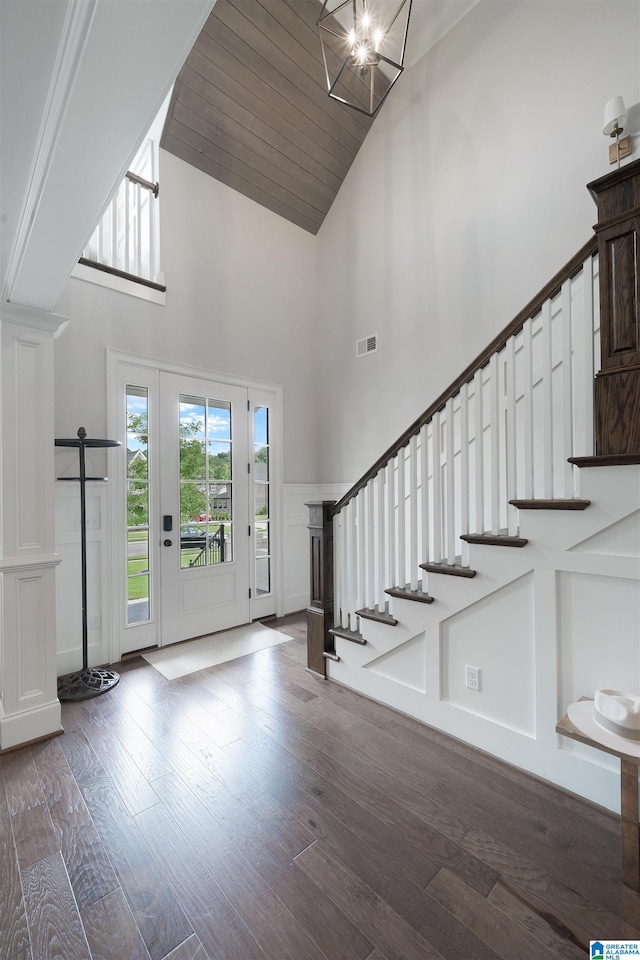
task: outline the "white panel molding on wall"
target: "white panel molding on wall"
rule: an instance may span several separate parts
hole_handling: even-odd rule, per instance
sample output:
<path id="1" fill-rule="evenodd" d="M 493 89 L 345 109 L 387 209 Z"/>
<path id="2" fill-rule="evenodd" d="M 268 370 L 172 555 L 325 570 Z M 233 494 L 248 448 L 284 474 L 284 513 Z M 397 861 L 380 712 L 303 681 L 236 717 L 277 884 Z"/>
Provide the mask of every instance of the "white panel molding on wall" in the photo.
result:
<path id="1" fill-rule="evenodd" d="M 65 318 L 4 303 L 0 307 L 0 425 L 1 501 L 0 546 L 0 576 L 2 583 L 2 606 L 0 612 L 0 661 L 2 668 L 0 702 L 0 750 L 5 750 L 60 732 L 60 705 L 58 700 L 55 655 L 55 570 L 60 558 L 54 553 L 53 464 L 53 338 L 66 326 Z"/>
<path id="2" fill-rule="evenodd" d="M 399 623 L 394 627 L 360 618 L 359 628 L 367 642 L 364 647 L 336 637 L 339 662 L 327 661 L 329 677 L 479 748 L 613 810 L 619 810 L 619 780 L 617 762 L 596 751 L 558 736 L 554 728 L 569 704 L 606 686 L 640 693 L 640 469 L 639 465 L 581 470 L 581 495 L 592 502 L 584 512 L 521 511 L 519 534 L 530 542 L 520 550 L 470 544 L 470 565 L 478 574 L 472 579 L 429 574 L 428 592 L 436 599 L 431 606 L 393 597 L 390 610 Z M 482 678 L 479 692 L 465 688 L 465 667 L 468 663 L 480 669 Z"/>

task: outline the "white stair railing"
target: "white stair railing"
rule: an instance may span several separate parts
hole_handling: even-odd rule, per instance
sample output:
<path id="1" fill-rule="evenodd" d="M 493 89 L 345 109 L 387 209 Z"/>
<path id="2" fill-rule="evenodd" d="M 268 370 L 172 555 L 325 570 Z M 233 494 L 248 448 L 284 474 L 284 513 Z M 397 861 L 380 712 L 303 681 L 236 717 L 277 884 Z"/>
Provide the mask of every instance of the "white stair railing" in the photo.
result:
<path id="1" fill-rule="evenodd" d="M 128 171 L 93 233 L 80 259 L 83 264 L 97 267 L 151 284 L 160 284 L 158 191 L 159 183 L 153 180 L 153 142 L 148 139 L 135 160 L 135 172 Z"/>
<path id="2" fill-rule="evenodd" d="M 577 497 L 577 474 L 567 458 L 593 455 L 593 398 L 594 356 L 599 356 L 598 261 L 594 244 L 589 244 L 565 272 L 550 296 L 537 300 L 530 313 L 524 312 L 492 353 L 483 355 L 464 375 L 457 390 L 435 404 L 336 506 L 334 514 L 335 622 L 339 628 L 358 630 L 358 610 L 385 610 L 387 588 L 422 589 L 420 562 L 468 566 L 468 545 L 459 538 L 466 534 L 518 535 L 518 512 L 509 500 L 569 500 Z"/>

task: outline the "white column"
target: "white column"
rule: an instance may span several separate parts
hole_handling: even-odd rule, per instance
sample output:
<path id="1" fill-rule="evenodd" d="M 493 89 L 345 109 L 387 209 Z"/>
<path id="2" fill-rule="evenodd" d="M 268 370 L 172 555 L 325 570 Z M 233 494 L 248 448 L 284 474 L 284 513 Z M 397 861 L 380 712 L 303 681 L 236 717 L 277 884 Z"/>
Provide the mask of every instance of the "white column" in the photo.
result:
<path id="1" fill-rule="evenodd" d="M 0 576 L 2 595 L 0 618 L 0 752 L 55 734 L 61 731 L 60 703 L 57 696 L 55 614 L 55 568 L 59 560 L 55 552 L 54 498 L 53 341 L 68 322 L 62 317 L 4 302 L 0 306 L 0 487 Z"/>

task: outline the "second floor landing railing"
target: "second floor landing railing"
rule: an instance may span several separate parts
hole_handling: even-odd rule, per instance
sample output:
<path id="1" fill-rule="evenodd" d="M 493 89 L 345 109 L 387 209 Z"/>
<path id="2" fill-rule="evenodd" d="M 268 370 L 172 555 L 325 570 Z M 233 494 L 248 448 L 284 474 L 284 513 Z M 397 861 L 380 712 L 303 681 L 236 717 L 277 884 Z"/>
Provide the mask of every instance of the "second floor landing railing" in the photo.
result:
<path id="1" fill-rule="evenodd" d="M 159 220 L 157 204 L 159 185 L 129 170 L 102 217 L 80 259 L 79 263 L 125 279 L 131 280 L 160 291 L 165 291 L 166 287 L 159 280 Z"/>

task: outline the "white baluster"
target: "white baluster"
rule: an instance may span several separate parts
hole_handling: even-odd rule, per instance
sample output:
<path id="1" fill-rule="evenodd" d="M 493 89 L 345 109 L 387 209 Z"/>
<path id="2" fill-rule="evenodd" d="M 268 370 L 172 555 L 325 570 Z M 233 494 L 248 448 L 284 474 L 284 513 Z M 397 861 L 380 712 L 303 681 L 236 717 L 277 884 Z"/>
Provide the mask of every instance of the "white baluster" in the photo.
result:
<path id="1" fill-rule="evenodd" d="M 454 438 L 454 408 L 453 399 L 451 398 L 446 402 L 445 442 L 446 488 L 446 512 L 445 516 L 446 532 L 446 549 L 447 561 L 450 565 L 455 563 L 455 461 Z"/>
<path id="2" fill-rule="evenodd" d="M 377 527 L 378 531 L 377 546 L 377 569 L 378 573 L 377 604 L 379 610 L 384 610 L 385 604 L 385 581 L 387 557 L 389 549 L 388 532 L 388 526 L 385 515 L 385 482 L 390 465 L 386 467 L 381 469 L 377 476 Z"/>
<path id="3" fill-rule="evenodd" d="M 566 280 L 562 286 L 562 374 L 563 414 L 562 479 L 562 497 L 570 499 L 573 495 L 573 467 L 568 461 L 569 457 L 573 455 L 573 398 L 572 321 L 571 280 Z"/>
<path id="4" fill-rule="evenodd" d="M 352 568 L 350 558 L 350 515 L 349 508 L 350 504 L 347 504 L 342 510 L 340 515 L 343 529 L 343 548 L 344 552 L 343 563 L 343 591 L 342 608 L 341 625 L 348 628 L 351 611 L 351 572 Z"/>
<path id="5" fill-rule="evenodd" d="M 344 600 L 344 572 L 345 568 L 344 537 L 344 517 L 342 512 L 333 517 L 334 568 L 334 622 L 337 627 L 343 624 L 342 615 Z"/>
<path id="6" fill-rule="evenodd" d="M 417 445 L 417 435 L 414 434 L 410 439 L 409 448 L 409 547 L 409 581 L 411 590 L 417 590 L 418 570 L 418 495 L 417 472 L 418 468 Z"/>
<path id="7" fill-rule="evenodd" d="M 589 259 L 584 266 L 584 309 L 585 319 L 584 328 L 586 338 L 585 371 L 587 380 L 584 392 L 584 406 L 586 422 L 585 445 L 585 455 L 593 455 L 595 451 L 595 431 L 594 394 L 593 385 L 595 374 L 595 359 L 599 354 L 599 261 L 597 256 Z M 597 349 L 595 344 L 596 326 L 598 330 L 598 342 Z"/>
<path id="8" fill-rule="evenodd" d="M 366 516 L 365 489 L 359 492 L 356 498 L 357 524 L 358 587 L 357 596 L 358 607 L 367 607 L 366 576 Z"/>
<path id="9" fill-rule="evenodd" d="M 458 535 L 470 533 L 469 524 L 469 416 L 468 393 L 469 387 L 468 383 L 464 383 L 460 390 L 459 414 L 460 418 L 460 521 Z M 462 540 L 461 545 L 463 566 L 468 562 L 468 544 Z"/>
<path id="10" fill-rule="evenodd" d="M 548 299 L 543 305 L 541 310 L 542 332 L 542 380 L 543 402 L 542 442 L 543 452 L 543 471 L 544 481 L 543 498 L 550 499 L 554 497 L 553 476 L 553 403 L 552 374 L 552 348 L 551 303 Z"/>
<path id="11" fill-rule="evenodd" d="M 111 203 L 111 261 L 110 265 L 114 267 L 118 267 L 118 246 L 119 224 L 118 209 L 119 205 L 118 201 L 124 187 L 122 183 L 116 195 Z"/>
<path id="12" fill-rule="evenodd" d="M 475 504 L 476 522 L 476 533 L 483 533 L 485 525 L 484 514 L 484 432 L 483 421 L 484 417 L 483 404 L 483 370 L 479 369 L 474 376 L 474 443 L 476 500 Z"/>
<path id="13" fill-rule="evenodd" d="M 124 238 L 123 253 L 123 269 L 127 272 L 131 273 L 130 258 L 130 190 L 131 182 L 127 179 L 124 180 L 124 213 L 123 234 Z"/>
<path id="14" fill-rule="evenodd" d="M 422 547 L 422 562 L 429 562 L 430 557 L 429 550 L 429 491 L 428 468 L 429 461 L 428 454 L 428 423 L 421 428 L 420 436 L 421 458 L 421 525 Z"/>
<path id="15" fill-rule="evenodd" d="M 100 221 L 97 228 L 97 262 L 104 263 L 104 226 L 105 218 L 103 217 Z"/>
<path id="16" fill-rule="evenodd" d="M 160 267 L 159 248 L 159 209 L 157 199 L 150 196 L 149 199 L 149 278 L 154 281 L 156 280 L 156 274 Z"/>
<path id="17" fill-rule="evenodd" d="M 491 472 L 490 470 L 491 482 L 490 513 L 491 524 L 490 529 L 493 535 L 497 535 L 500 531 L 500 512 L 501 498 L 500 481 L 501 471 L 500 448 L 500 392 L 499 361 L 498 354 L 493 353 L 489 365 L 490 378 L 489 382 L 490 404 Z"/>
<path id="18" fill-rule="evenodd" d="M 136 205 L 136 276 L 142 277 L 142 187 L 138 184 L 135 185 Z"/>
<path id="19" fill-rule="evenodd" d="M 440 413 L 436 412 L 432 419 L 432 479 L 433 501 L 433 524 L 434 562 L 441 562 L 444 558 L 442 547 L 442 497 L 441 436 L 441 420 Z"/>
<path id="20" fill-rule="evenodd" d="M 375 567 L 376 554 L 375 543 L 375 502 L 374 479 L 370 479 L 366 488 L 366 524 L 367 528 L 366 535 L 366 606 L 369 608 L 374 608 L 376 603 L 376 590 Z"/>
<path id="21" fill-rule="evenodd" d="M 357 532 L 356 501 L 354 497 L 347 505 L 347 536 L 348 540 L 347 561 L 349 591 L 348 596 L 348 618 L 350 629 L 356 630 L 355 610 L 360 606 L 357 594 Z"/>
<path id="22" fill-rule="evenodd" d="M 517 498 L 517 447 L 516 414 L 515 363 L 515 339 L 513 335 L 507 342 L 505 349 L 506 377 L 506 441 L 505 445 L 506 459 L 506 505 L 508 534 L 514 536 L 517 532 L 517 509 L 509 505 L 508 500 Z"/>
<path id="23" fill-rule="evenodd" d="M 406 586 L 406 516 L 405 509 L 406 505 L 405 472 L 405 466 L 406 448 L 402 447 L 398 454 L 397 463 L 397 498 L 398 502 L 397 517 L 397 534 L 398 548 L 397 565 L 398 581 L 396 585 L 402 587 Z"/>
<path id="24" fill-rule="evenodd" d="M 349 621 L 350 606 L 349 585 L 349 576 L 350 572 L 349 561 L 349 513 L 346 506 L 340 513 L 341 535 L 342 569 L 342 590 L 341 594 L 340 625 L 347 626 Z"/>
<path id="25" fill-rule="evenodd" d="M 580 413 L 579 429 L 576 433 L 575 442 L 576 455 L 587 456 L 593 455 L 594 393 L 593 387 L 594 377 L 594 311 L 593 284 L 594 262 L 590 256 L 583 265 L 581 298 L 582 306 L 581 315 L 574 316 L 574 383 L 575 411 Z M 576 477 L 579 481 L 579 470 Z"/>
<path id="26" fill-rule="evenodd" d="M 387 586 L 391 587 L 397 585 L 396 564 L 395 560 L 396 554 L 397 527 L 396 518 L 396 466 L 393 458 L 387 464 L 387 526 L 388 530 L 387 551 L 387 565 L 388 571 L 387 582 Z"/>
<path id="27" fill-rule="evenodd" d="M 524 499 L 532 499 L 534 495 L 534 470 L 533 423 L 533 397 L 532 374 L 532 322 L 530 317 L 524 323 L 522 333 L 522 384 L 523 426 L 524 478 Z"/>

